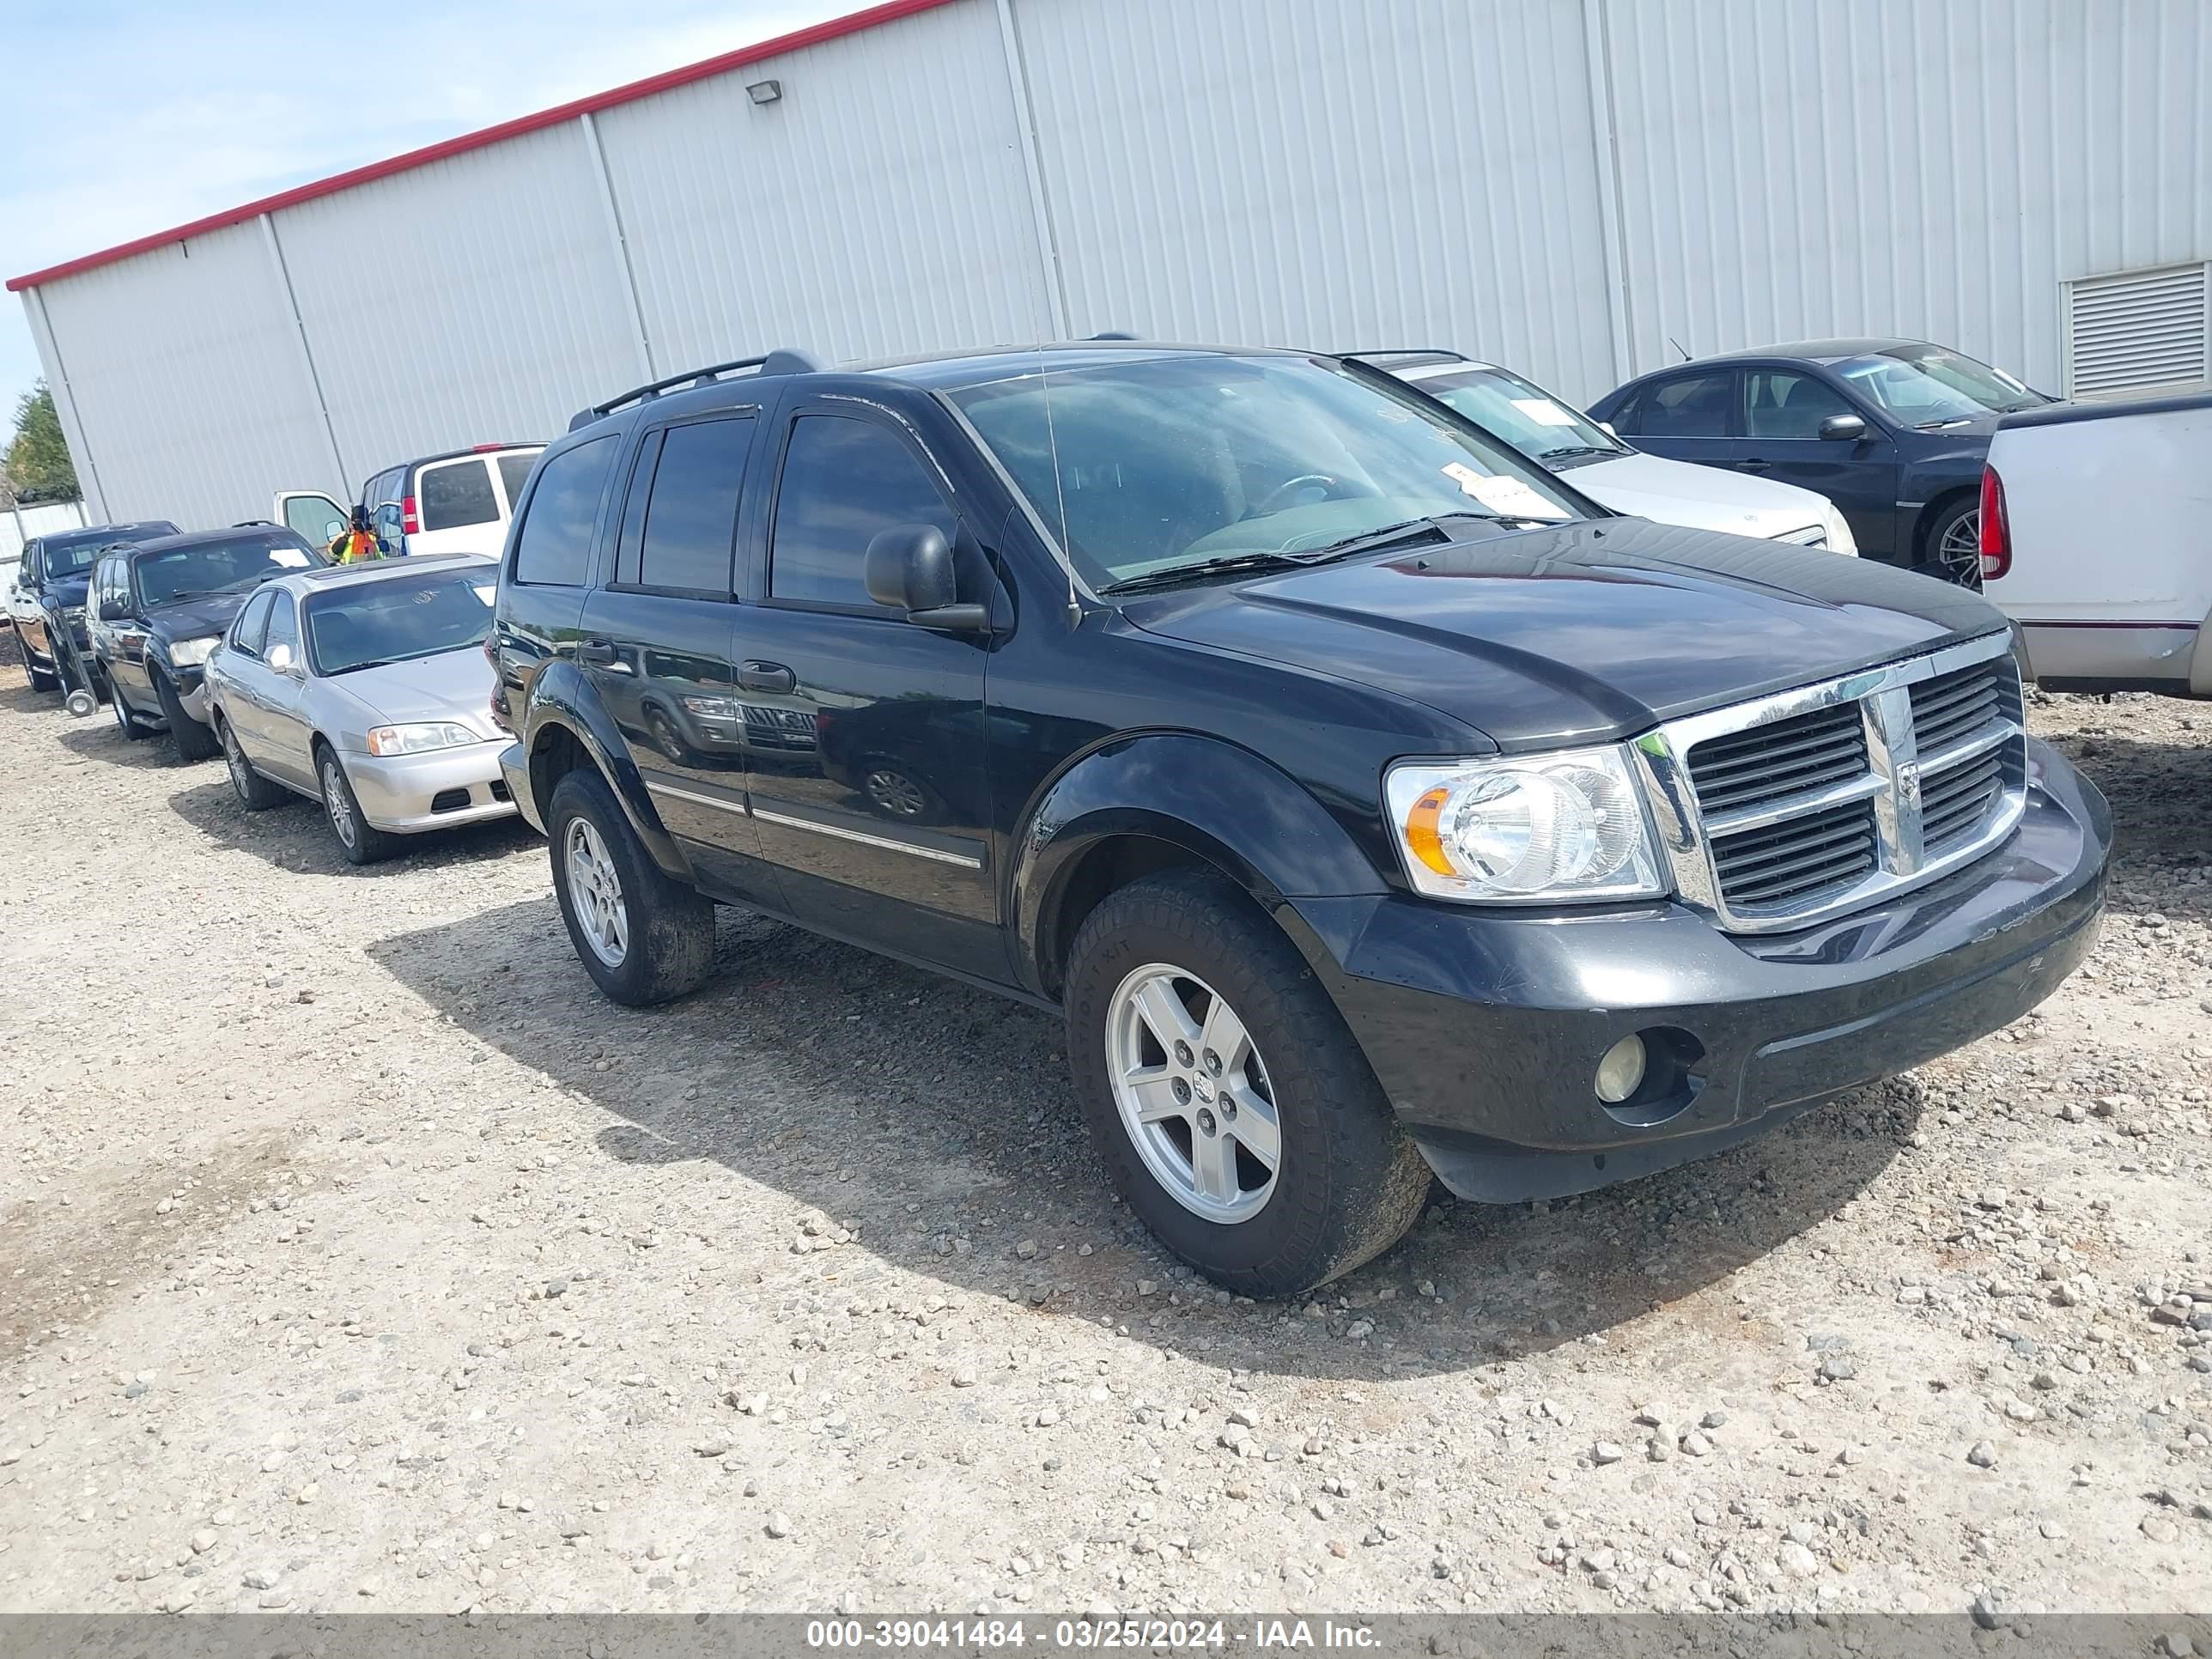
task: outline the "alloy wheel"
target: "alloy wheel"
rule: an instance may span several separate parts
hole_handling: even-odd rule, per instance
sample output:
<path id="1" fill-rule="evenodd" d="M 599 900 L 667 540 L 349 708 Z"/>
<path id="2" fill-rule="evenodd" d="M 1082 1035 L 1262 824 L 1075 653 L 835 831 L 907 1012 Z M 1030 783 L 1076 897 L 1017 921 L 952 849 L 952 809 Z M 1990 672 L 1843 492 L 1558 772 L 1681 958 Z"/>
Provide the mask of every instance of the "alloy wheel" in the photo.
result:
<path id="1" fill-rule="evenodd" d="M 354 813 L 339 768 L 334 758 L 325 761 L 322 776 L 324 798 L 327 813 L 335 832 L 346 848 L 356 847 L 358 831 Z"/>
<path id="2" fill-rule="evenodd" d="M 1113 1096 L 1124 1127 L 1149 1173 L 1177 1203 L 1209 1222 L 1231 1225 L 1249 1220 L 1264 1207 L 1274 1191 L 1282 1152 L 1279 1118 L 1265 1064 L 1235 1010 L 1198 976 L 1172 964 L 1155 963 L 1136 968 L 1124 978 L 1108 1004 L 1107 1056 Z"/>
<path id="3" fill-rule="evenodd" d="M 1965 586 L 1980 587 L 1979 514 L 1978 510 L 1967 514 L 1955 520 L 1942 537 L 1936 550 L 1938 562 L 1950 580 Z"/>
<path id="4" fill-rule="evenodd" d="M 610 968 L 619 968 L 628 955 L 629 920 L 619 875 L 602 836 L 588 820 L 580 817 L 571 820 L 565 838 L 564 854 L 571 905 L 586 944 L 601 963 Z"/>
<path id="5" fill-rule="evenodd" d="M 878 811 L 888 816 L 906 818 L 920 817 L 925 810 L 926 802 L 920 786 L 909 776 L 887 767 L 869 770 L 864 781 L 865 793 Z"/>

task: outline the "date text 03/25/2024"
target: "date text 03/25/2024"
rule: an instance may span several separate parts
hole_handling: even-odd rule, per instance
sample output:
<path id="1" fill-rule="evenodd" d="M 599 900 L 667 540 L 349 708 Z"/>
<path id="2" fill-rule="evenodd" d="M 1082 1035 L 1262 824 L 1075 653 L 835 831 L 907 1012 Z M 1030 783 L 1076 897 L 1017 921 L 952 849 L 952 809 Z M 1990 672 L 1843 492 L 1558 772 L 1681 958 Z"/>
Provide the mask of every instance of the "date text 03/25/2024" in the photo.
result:
<path id="1" fill-rule="evenodd" d="M 1330 1649 L 1367 1650 L 1379 1646 L 1378 1634 L 1367 1625 L 1291 1618 L 1232 1621 L 1218 1619 L 1062 1619 L 1030 1622 L 1018 1617 L 975 1620 L 885 1620 L 837 1619 L 809 1620 L 805 1635 L 810 1649 L 901 1650 L 1041 1648 L 1047 1650 L 1219 1649 L 1231 1643 L 1263 1650 Z"/>

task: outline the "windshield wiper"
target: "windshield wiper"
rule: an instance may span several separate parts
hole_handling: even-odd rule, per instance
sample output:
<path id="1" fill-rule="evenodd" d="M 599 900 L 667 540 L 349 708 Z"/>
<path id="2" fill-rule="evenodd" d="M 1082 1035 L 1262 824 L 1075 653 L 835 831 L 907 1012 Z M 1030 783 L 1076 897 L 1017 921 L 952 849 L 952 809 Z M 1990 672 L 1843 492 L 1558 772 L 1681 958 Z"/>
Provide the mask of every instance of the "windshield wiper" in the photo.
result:
<path id="1" fill-rule="evenodd" d="M 1483 523 L 1538 523 L 1542 521 L 1504 514 L 1463 511 L 1425 516 L 1388 525 L 1296 556 L 1296 562 L 1310 564 L 1381 550 L 1424 538 L 1440 538 L 1448 543 L 1452 538 L 1447 526 L 1455 520 L 1463 520 Z"/>
<path id="2" fill-rule="evenodd" d="M 1611 456 L 1621 453 L 1617 447 L 1603 445 L 1573 445 L 1558 447 L 1540 452 L 1537 459 L 1546 462 L 1595 455 Z"/>
<path id="3" fill-rule="evenodd" d="M 1195 579 L 1250 570 L 1291 568 L 1306 562 L 1275 550 L 1224 556 L 1153 570 L 1106 585 L 1098 591 L 1109 594 L 1129 592 Z"/>

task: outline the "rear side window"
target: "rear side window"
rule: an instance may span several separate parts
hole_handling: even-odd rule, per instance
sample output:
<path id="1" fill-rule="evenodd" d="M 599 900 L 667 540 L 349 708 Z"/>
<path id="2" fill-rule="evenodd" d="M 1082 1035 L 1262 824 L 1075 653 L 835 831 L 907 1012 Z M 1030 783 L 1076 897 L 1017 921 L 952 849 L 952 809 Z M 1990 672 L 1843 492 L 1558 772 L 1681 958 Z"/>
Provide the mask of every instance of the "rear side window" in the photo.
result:
<path id="1" fill-rule="evenodd" d="M 500 511 L 489 471 L 483 459 L 472 458 L 425 468 L 418 479 L 418 514 L 422 532 L 428 532 L 495 522 Z"/>
<path id="2" fill-rule="evenodd" d="M 582 586 L 590 571 L 592 532 L 615 447 L 615 438 L 610 434 L 588 441 L 544 462 L 538 474 L 516 546 L 514 575 L 518 582 Z"/>
<path id="3" fill-rule="evenodd" d="M 535 453 L 524 454 L 505 454 L 497 458 L 497 464 L 510 508 L 520 502 L 530 471 L 537 459 Z"/>
<path id="4" fill-rule="evenodd" d="M 884 530 L 919 524 L 934 525 L 951 540 L 956 532 L 956 515 L 915 453 L 890 429 L 870 422 L 844 416 L 808 416 L 796 421 L 785 456 L 776 503 L 769 591 L 775 598 L 881 610 L 865 591 L 864 559 L 870 541 Z"/>
<path id="5" fill-rule="evenodd" d="M 732 562 L 738 497 L 753 428 L 750 418 L 702 421 L 668 428 L 664 434 L 642 526 L 638 584 L 644 586 L 726 596 L 731 591 Z"/>
<path id="6" fill-rule="evenodd" d="M 1725 437 L 1732 434 L 1735 377 L 1732 370 L 1680 377 L 1644 390 L 1638 397 L 1634 430 L 1638 435 L 1664 437 Z"/>
<path id="7" fill-rule="evenodd" d="M 273 590 L 258 592 L 241 611 L 233 630 L 232 641 L 234 647 L 250 656 L 258 657 L 270 607 L 275 596 Z"/>

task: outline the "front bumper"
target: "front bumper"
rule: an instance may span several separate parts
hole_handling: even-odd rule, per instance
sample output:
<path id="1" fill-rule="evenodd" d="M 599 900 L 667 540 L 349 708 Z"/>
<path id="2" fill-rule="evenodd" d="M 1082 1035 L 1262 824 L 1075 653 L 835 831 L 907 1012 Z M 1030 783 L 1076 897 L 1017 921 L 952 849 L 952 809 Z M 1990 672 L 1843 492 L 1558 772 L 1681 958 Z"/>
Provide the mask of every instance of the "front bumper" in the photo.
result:
<path id="1" fill-rule="evenodd" d="M 501 775 L 499 742 L 482 743 L 411 755 L 382 757 L 352 752 L 345 757 L 346 775 L 365 817 L 374 828 L 393 833 L 411 834 L 510 816 L 517 811 Z"/>
<path id="2" fill-rule="evenodd" d="M 171 679 L 180 707 L 188 717 L 202 726 L 211 725 L 211 699 L 204 668 L 199 666 L 171 669 Z"/>
<path id="3" fill-rule="evenodd" d="M 2027 809 L 2014 835 L 1981 859 L 1933 884 L 1796 934 L 1728 936 L 1683 906 L 1510 917 L 1398 896 L 1291 901 L 1313 938 L 1307 949 L 1401 1116 L 1444 1183 L 1462 1197 L 1502 1202 L 1582 1192 L 1717 1152 L 1851 1088 L 1909 1069 L 2011 1022 L 2041 1001 L 2095 946 L 2112 825 L 2103 797 L 2046 745 L 2030 740 Z M 1597 1061 L 1623 1036 L 1653 1030 L 1674 1034 L 1653 1043 L 1672 1085 L 1652 1098 L 1611 1110 L 1595 1094 Z"/>
<path id="4" fill-rule="evenodd" d="M 527 757 L 520 743 L 512 742 L 501 749 L 496 758 L 501 775 L 512 799 L 526 822 L 541 835 L 545 834 L 545 825 L 531 789 Z"/>

